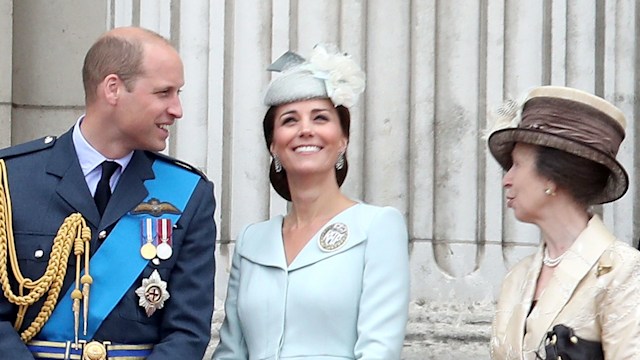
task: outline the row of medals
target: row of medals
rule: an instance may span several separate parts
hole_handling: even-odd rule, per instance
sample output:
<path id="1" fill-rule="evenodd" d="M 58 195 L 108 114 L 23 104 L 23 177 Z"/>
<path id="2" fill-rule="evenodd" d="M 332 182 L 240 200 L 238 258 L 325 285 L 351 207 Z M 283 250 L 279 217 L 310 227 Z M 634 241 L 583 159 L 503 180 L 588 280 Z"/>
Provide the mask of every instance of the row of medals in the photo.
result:
<path id="1" fill-rule="evenodd" d="M 141 220 L 142 236 L 142 243 L 140 251 L 142 257 L 147 260 L 151 260 L 157 257 L 159 260 L 166 260 L 170 258 L 173 252 L 171 242 L 172 225 L 170 219 L 159 219 L 145 218 Z M 157 246 L 155 241 L 157 237 Z"/>

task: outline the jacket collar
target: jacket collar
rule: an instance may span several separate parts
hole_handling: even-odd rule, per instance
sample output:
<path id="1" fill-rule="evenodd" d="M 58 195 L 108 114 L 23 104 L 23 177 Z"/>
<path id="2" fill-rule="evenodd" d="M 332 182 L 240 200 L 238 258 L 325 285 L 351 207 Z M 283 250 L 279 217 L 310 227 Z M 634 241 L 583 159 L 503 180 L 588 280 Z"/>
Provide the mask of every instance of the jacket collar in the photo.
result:
<path id="1" fill-rule="evenodd" d="M 527 322 L 524 343 L 524 350 L 537 350 L 544 339 L 548 330 L 554 325 L 554 320 L 566 305 L 582 279 L 594 268 L 598 260 L 609 246 L 615 241 L 615 237 L 608 231 L 602 221 L 597 215 L 593 215 L 587 226 L 568 250 L 562 261 L 556 268 L 542 295 L 531 313 Z M 530 299 L 532 298 L 540 271 L 540 265 L 529 271 L 527 281 L 527 286 L 522 293 Z M 541 264 L 543 256 L 543 246 L 541 246 L 534 257 L 533 264 Z M 515 322 L 523 323 L 525 319 L 519 319 Z"/>
<path id="2" fill-rule="evenodd" d="M 237 250 L 241 256 L 252 262 L 265 266 L 275 267 L 290 271 L 294 271 L 308 266 L 346 251 L 366 240 L 366 234 L 358 224 L 358 215 L 362 213 L 357 209 L 361 206 L 357 204 L 342 211 L 326 223 L 307 243 L 290 265 L 287 265 L 282 235 L 283 216 L 277 216 L 268 221 L 250 226 L 243 236 L 243 242 Z M 344 245 L 333 251 L 323 251 L 320 247 L 318 242 L 324 230 L 337 223 L 341 223 L 347 225 L 347 239 Z"/>
<path id="3" fill-rule="evenodd" d="M 72 129 L 59 137 L 52 149 L 51 158 L 46 168 L 47 173 L 60 178 L 56 191 L 69 205 L 82 214 L 85 219 L 95 227 L 102 229 L 112 225 L 123 215 L 144 199 L 148 193 L 143 183 L 146 180 L 154 177 L 151 166 L 153 161 L 142 151 L 135 151 L 129 164 L 121 176 L 103 216 L 101 218 L 93 201 L 88 188 L 78 161 L 72 139 Z"/>
<path id="4" fill-rule="evenodd" d="M 153 161 L 144 151 L 135 151 L 130 162 L 121 176 L 109 202 L 106 208 L 100 223 L 100 228 L 105 228 L 110 226 L 116 222 L 124 215 L 145 199 L 148 195 L 148 191 L 144 185 L 144 181 L 155 178 L 152 168 Z"/>

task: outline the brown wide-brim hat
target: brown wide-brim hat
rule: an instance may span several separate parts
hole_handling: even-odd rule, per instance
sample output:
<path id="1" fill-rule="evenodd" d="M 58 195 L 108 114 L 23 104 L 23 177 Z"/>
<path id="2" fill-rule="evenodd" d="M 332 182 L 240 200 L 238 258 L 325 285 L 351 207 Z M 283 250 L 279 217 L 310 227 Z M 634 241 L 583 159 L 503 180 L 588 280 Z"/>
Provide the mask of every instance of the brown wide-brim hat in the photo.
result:
<path id="1" fill-rule="evenodd" d="M 521 105 L 511 101 L 499 113 L 500 118 L 488 138 L 489 151 L 505 171 L 512 166 L 511 154 L 517 142 L 525 143 L 558 149 L 603 165 L 609 169 L 610 175 L 602 192 L 593 199 L 593 204 L 600 204 L 617 200 L 625 194 L 629 185 L 628 175 L 623 166 L 615 159 L 620 145 L 625 136 L 626 121 L 623 113 L 616 107 L 604 99 L 577 89 L 553 86 L 536 87 L 528 93 Z"/>

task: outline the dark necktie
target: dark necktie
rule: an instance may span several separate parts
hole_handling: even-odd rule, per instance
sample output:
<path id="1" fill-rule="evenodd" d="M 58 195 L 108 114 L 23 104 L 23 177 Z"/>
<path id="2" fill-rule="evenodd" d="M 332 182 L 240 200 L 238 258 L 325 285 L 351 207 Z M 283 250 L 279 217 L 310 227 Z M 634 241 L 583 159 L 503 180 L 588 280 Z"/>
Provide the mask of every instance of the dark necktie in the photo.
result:
<path id="1" fill-rule="evenodd" d="M 100 214 L 102 216 L 109 200 L 111 195 L 110 178 L 119 167 L 118 163 L 111 161 L 105 161 L 101 164 L 102 170 L 102 174 L 97 186 L 94 196 L 95 203 Z"/>

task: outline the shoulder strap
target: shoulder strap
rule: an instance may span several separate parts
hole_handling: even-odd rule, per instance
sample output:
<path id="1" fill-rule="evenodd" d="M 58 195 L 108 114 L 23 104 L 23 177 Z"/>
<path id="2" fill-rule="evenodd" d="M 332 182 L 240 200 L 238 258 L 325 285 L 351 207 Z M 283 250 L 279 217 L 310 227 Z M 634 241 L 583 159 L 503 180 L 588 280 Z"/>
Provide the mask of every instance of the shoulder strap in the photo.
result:
<path id="1" fill-rule="evenodd" d="M 34 152 L 42 150 L 49 148 L 54 145 L 57 139 L 55 136 L 47 136 L 42 138 L 2 149 L 0 149 L 0 158 L 5 159 Z"/>

